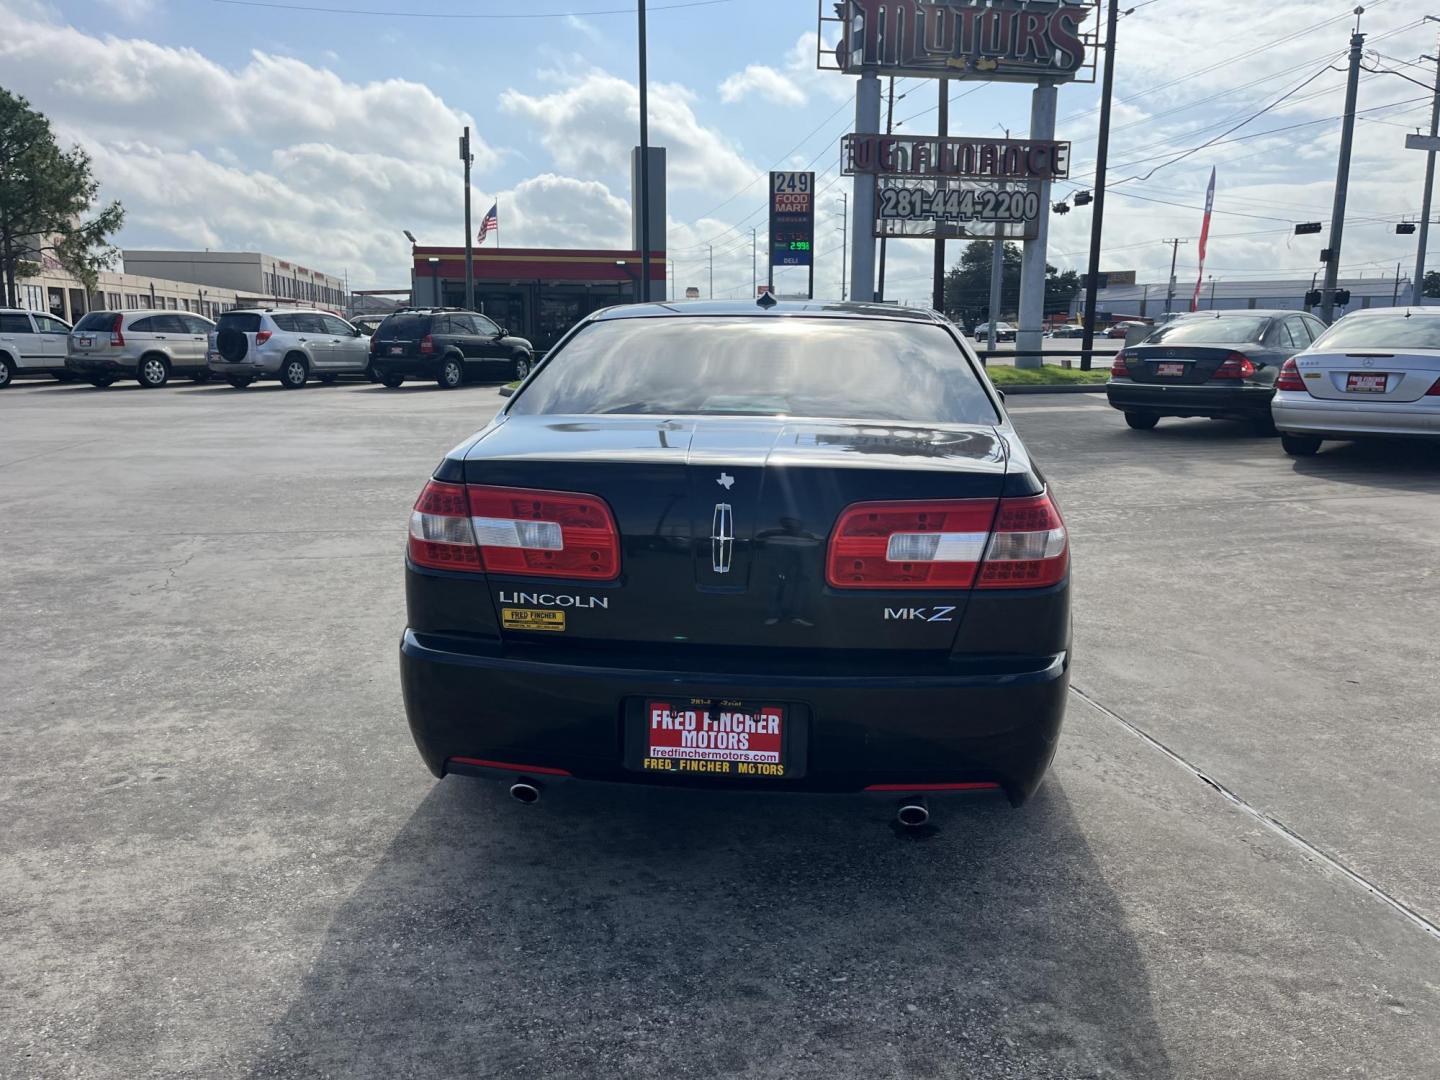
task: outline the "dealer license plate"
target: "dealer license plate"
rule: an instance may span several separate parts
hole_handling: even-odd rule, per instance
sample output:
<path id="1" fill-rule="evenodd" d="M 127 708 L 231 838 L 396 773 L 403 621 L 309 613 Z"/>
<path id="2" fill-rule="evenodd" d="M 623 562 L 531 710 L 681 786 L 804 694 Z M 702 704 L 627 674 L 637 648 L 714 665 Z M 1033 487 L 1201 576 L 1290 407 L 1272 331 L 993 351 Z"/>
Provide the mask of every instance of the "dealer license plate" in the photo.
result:
<path id="1" fill-rule="evenodd" d="M 1373 393 L 1385 393 L 1387 389 L 1388 374 L 1349 373 L 1347 377 L 1346 392 Z"/>
<path id="2" fill-rule="evenodd" d="M 391 346 L 389 350 L 390 355 L 403 355 L 403 346 Z"/>
<path id="3" fill-rule="evenodd" d="M 643 771 L 733 777 L 784 777 L 788 719 L 786 706 L 729 700 L 677 697 L 644 701 L 640 765 Z"/>
<path id="4" fill-rule="evenodd" d="M 1157 364 L 1157 376 L 1182 376 L 1185 374 L 1186 364 L 1179 362 L 1162 362 Z"/>
<path id="5" fill-rule="evenodd" d="M 86 337 L 79 337 L 77 340 L 78 345 L 82 348 L 91 348 L 94 344 L 94 337 L 84 336 Z"/>

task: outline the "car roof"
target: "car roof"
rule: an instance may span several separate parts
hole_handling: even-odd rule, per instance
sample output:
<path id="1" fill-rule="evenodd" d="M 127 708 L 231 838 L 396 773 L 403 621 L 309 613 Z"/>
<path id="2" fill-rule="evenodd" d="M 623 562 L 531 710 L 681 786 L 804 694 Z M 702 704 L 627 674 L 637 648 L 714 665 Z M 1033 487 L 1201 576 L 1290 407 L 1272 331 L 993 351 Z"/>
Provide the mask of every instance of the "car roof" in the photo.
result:
<path id="1" fill-rule="evenodd" d="M 1243 316 L 1266 317 L 1279 317 L 1293 315 L 1305 315 L 1310 313 L 1294 309 L 1256 309 L 1217 309 L 1182 313 L 1186 318 L 1203 317 L 1214 317 L 1218 318 Z"/>
<path id="2" fill-rule="evenodd" d="M 802 300 L 777 300 L 763 305 L 755 300 L 693 300 L 644 303 L 607 308 L 595 313 L 591 318 L 597 321 L 632 318 L 741 316 L 750 317 L 813 316 L 860 319 L 887 319 L 926 323 L 940 323 L 944 321 L 941 316 L 927 308 L 904 307 L 897 305 L 848 301 Z"/>
<path id="3" fill-rule="evenodd" d="M 1416 315 L 1436 317 L 1440 315 L 1440 307 L 1398 305 L 1389 307 L 1359 309 L 1345 314 L 1341 318 L 1347 319 L 1403 313 L 1406 317 Z"/>

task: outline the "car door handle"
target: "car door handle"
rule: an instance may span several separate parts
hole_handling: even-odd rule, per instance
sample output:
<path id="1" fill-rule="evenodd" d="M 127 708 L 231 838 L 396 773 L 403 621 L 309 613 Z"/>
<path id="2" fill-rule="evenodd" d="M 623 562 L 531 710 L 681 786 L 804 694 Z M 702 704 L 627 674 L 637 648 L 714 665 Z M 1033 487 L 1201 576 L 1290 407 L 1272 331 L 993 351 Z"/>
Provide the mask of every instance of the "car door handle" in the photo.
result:
<path id="1" fill-rule="evenodd" d="M 168 338 L 164 335 L 155 335 L 155 340 L 168 340 Z"/>
<path id="2" fill-rule="evenodd" d="M 308 339 L 304 337 L 300 337 L 297 341 L 304 343 L 308 341 Z"/>

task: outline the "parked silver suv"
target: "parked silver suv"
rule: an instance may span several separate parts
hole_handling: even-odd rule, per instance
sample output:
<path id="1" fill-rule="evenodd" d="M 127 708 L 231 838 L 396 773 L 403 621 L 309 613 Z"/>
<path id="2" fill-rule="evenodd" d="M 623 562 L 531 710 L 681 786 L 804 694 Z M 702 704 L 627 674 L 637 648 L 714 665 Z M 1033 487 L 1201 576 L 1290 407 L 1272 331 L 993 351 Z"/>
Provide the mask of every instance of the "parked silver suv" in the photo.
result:
<path id="1" fill-rule="evenodd" d="M 8 386 L 17 375 L 50 374 L 64 382 L 72 378 L 64 367 L 70 325 L 48 314 L 16 308 L 0 308 L 0 389 Z"/>
<path id="2" fill-rule="evenodd" d="M 189 375 L 197 382 L 207 381 L 211 375 L 206 363 L 208 340 L 215 323 L 197 314 L 182 311 L 180 310 L 93 311 L 83 316 L 69 334 L 66 370 L 98 387 L 107 387 L 122 375 L 134 376 L 143 388 L 163 387 L 171 375 Z"/>
<path id="3" fill-rule="evenodd" d="M 323 311 L 262 309 L 229 311 L 220 315 L 209 359 L 210 371 L 226 378 L 234 388 L 245 388 L 258 378 L 277 378 L 286 389 L 302 388 L 312 374 L 324 383 L 331 383 L 341 374 L 366 375 L 369 369 L 369 341 L 355 326 L 336 316 Z"/>

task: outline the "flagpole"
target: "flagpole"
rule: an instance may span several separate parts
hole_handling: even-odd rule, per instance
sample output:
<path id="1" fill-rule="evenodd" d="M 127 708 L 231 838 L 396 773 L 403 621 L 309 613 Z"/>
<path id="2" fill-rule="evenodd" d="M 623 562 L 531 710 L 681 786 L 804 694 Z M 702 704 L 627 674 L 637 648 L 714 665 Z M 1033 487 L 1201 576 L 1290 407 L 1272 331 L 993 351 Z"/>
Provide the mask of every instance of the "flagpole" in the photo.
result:
<path id="1" fill-rule="evenodd" d="M 496 248 L 499 249 L 500 245 L 499 234 L 498 195 L 494 204 L 495 210 L 495 228 Z"/>

